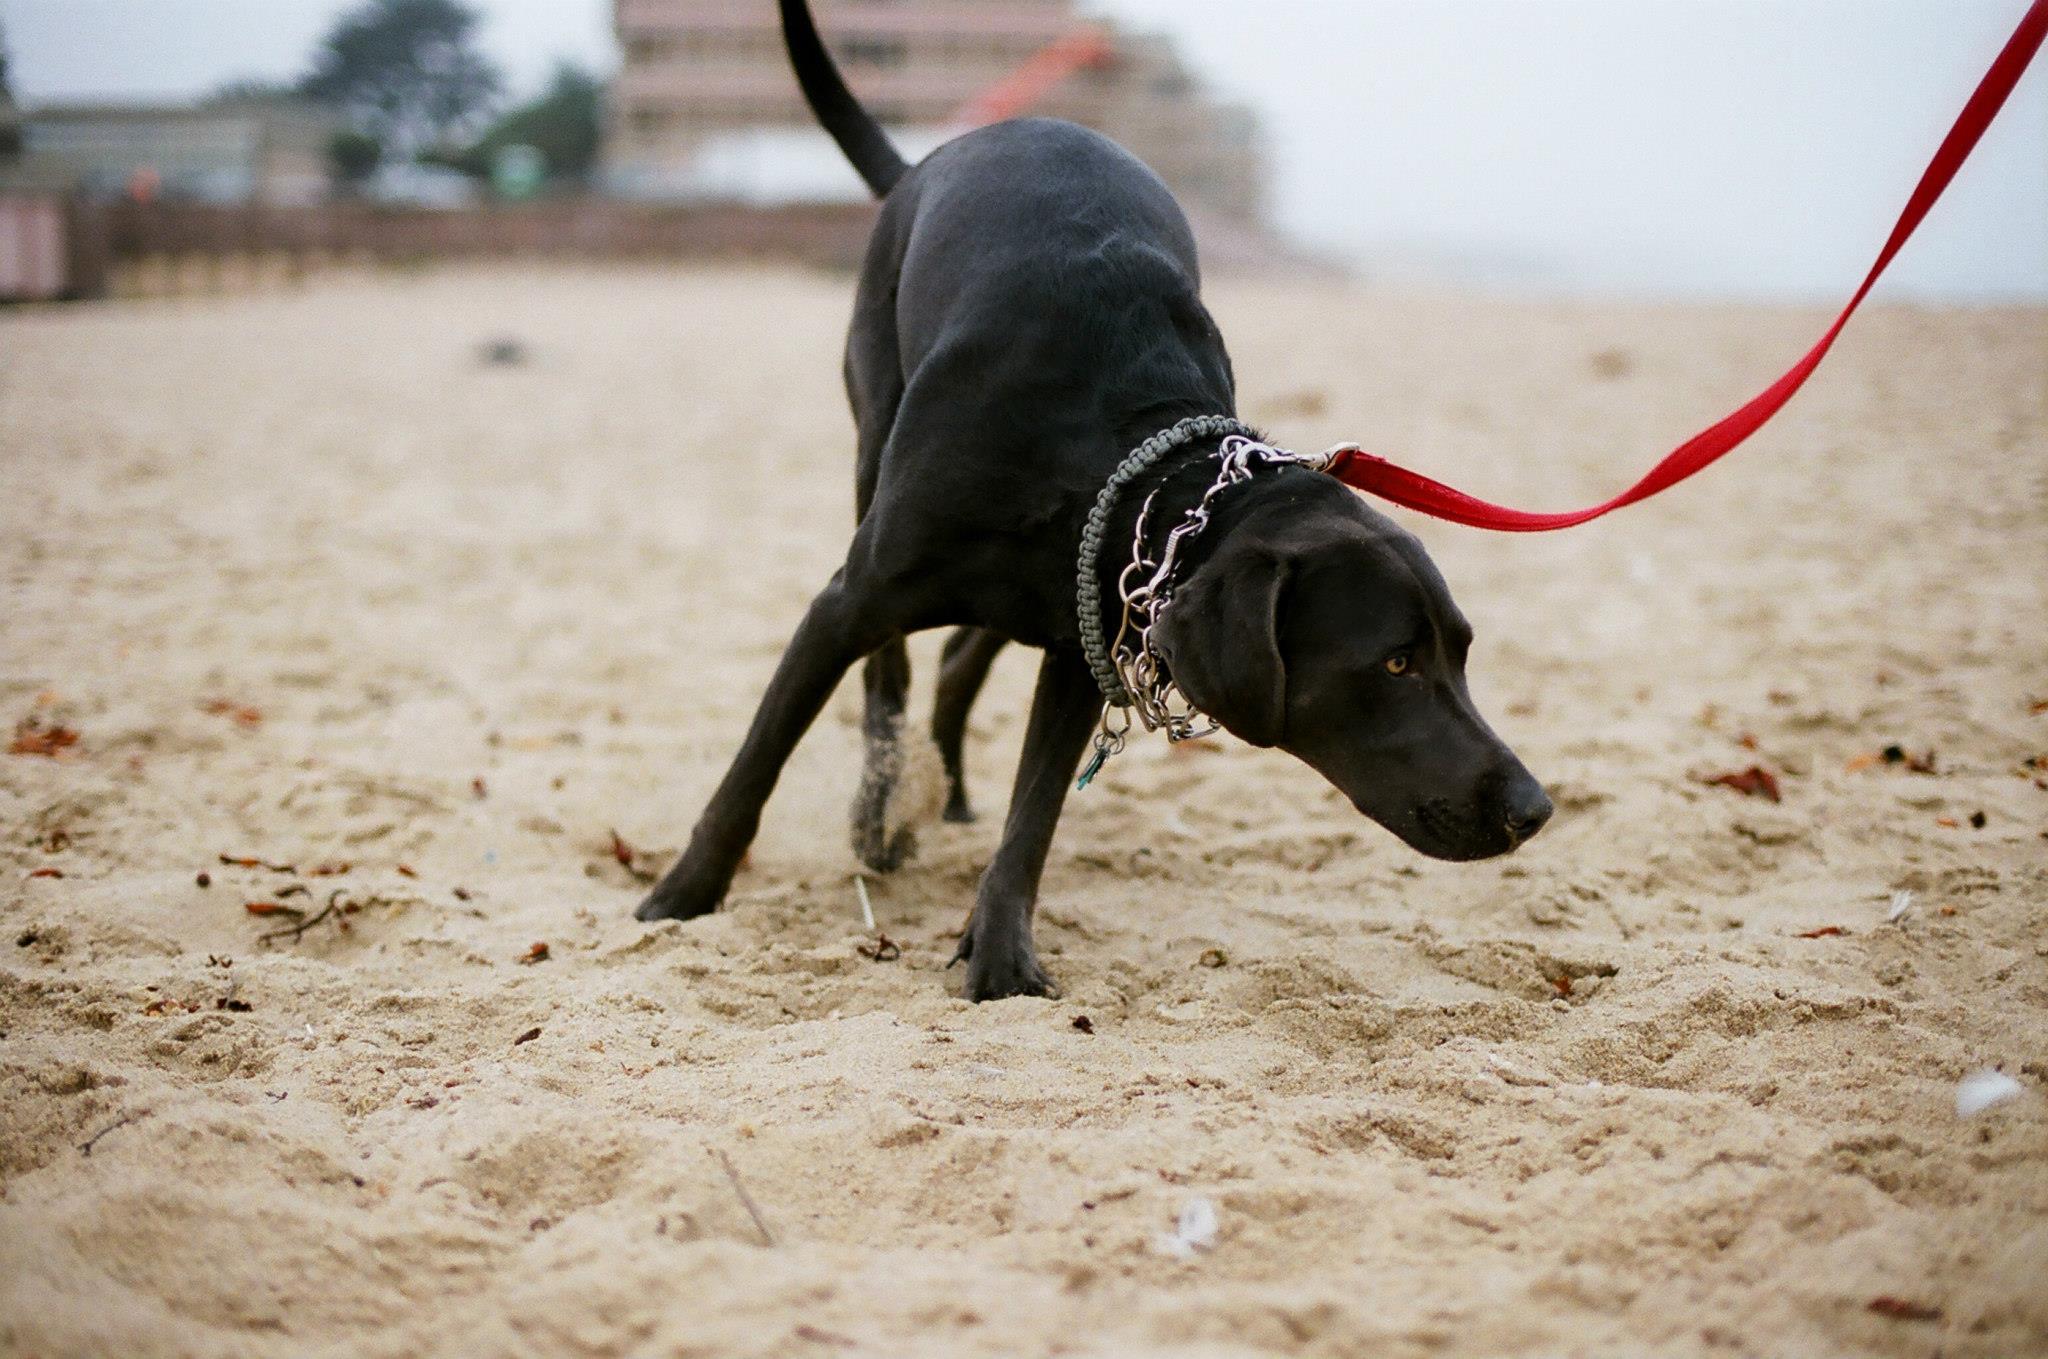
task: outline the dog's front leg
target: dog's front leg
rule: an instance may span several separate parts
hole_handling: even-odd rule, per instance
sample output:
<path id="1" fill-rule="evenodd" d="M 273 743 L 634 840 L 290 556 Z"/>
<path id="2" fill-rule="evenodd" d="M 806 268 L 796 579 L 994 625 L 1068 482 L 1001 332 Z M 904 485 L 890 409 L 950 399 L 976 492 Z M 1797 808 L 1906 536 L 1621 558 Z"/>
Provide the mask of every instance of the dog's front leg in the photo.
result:
<path id="1" fill-rule="evenodd" d="M 1010 808 L 996 855 L 982 878 L 973 912 L 954 959 L 969 964 L 963 994 L 974 1002 L 1020 995 L 1047 995 L 1052 989 L 1037 960 L 1030 928 L 1044 863 L 1062 806 L 1100 706 L 1100 698 L 1087 664 L 1077 652 L 1048 651 L 1042 662 Z"/>
<path id="2" fill-rule="evenodd" d="M 716 909 L 757 830 L 761 812 L 786 761 L 849 667 L 896 631 L 892 623 L 872 617 L 865 598 L 838 576 L 815 598 L 781 660 L 738 755 L 698 822 L 686 851 L 635 912 L 639 919 L 693 918 Z"/>

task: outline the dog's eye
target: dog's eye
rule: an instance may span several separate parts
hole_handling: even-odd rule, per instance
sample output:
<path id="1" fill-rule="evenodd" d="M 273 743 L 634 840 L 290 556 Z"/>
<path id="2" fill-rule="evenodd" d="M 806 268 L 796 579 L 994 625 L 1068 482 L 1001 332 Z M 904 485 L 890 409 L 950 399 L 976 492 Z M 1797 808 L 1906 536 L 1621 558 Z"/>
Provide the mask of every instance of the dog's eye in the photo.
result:
<path id="1" fill-rule="evenodd" d="M 1409 671 L 1411 664 L 1410 654 L 1404 651 L 1395 653 L 1384 661 L 1384 668 L 1391 676 L 1402 676 Z"/>

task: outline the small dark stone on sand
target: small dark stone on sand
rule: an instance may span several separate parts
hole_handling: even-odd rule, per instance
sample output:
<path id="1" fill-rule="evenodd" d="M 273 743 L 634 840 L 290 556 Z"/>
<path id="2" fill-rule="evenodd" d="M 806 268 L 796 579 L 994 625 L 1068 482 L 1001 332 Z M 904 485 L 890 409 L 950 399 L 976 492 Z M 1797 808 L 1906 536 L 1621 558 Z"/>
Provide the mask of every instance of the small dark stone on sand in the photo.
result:
<path id="1" fill-rule="evenodd" d="M 514 337 L 502 336 L 486 340 L 477 347 L 478 360 L 487 366 L 516 366 L 524 364 L 528 357 L 528 350 L 524 342 Z"/>

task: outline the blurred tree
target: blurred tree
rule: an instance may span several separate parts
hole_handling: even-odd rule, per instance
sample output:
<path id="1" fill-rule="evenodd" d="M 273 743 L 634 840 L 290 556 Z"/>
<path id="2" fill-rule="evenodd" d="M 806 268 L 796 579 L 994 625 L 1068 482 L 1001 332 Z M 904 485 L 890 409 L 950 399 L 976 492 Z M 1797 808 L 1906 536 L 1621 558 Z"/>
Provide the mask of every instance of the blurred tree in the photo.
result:
<path id="1" fill-rule="evenodd" d="M 20 154 L 23 148 L 21 129 L 9 81 L 9 60 L 4 28 L 0 28 L 0 157 L 11 157 Z"/>
<path id="2" fill-rule="evenodd" d="M 383 157 L 383 146 L 374 136 L 353 130 L 342 130 L 332 137 L 327 147 L 329 161 L 336 177 L 345 188 L 353 188 L 360 185 L 374 173 Z"/>
<path id="3" fill-rule="evenodd" d="M 457 138 L 487 111 L 502 82 L 498 71 L 474 46 L 477 13 L 458 0 L 370 0 L 340 18 L 321 44 L 311 70 L 299 84 L 301 93 L 336 104 L 345 110 L 358 131 L 376 139 L 386 152 L 409 156 Z"/>
<path id="4" fill-rule="evenodd" d="M 549 87 L 541 96 L 507 113 L 471 146 L 436 159 L 472 175 L 489 176 L 508 147 L 531 146 L 541 154 L 548 180 L 581 184 L 596 165 L 602 133 L 604 88 L 599 79 L 567 62 L 559 64 Z"/>

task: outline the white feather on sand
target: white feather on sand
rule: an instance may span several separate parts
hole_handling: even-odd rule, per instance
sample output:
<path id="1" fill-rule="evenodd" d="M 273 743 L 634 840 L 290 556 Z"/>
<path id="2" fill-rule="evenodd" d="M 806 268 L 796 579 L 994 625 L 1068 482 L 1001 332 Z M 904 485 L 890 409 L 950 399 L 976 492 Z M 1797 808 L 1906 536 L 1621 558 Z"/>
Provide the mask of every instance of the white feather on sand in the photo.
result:
<path id="1" fill-rule="evenodd" d="M 1200 1195 L 1189 1198 L 1181 1209 L 1174 1232 L 1161 1234 L 1156 1243 L 1160 1252 L 1181 1260 L 1192 1260 L 1197 1253 L 1210 1249 L 1214 1244 L 1219 1228 L 1218 1213 L 1212 1201 Z"/>
<path id="2" fill-rule="evenodd" d="M 1971 1074 L 1958 1084 L 1956 1095 L 1956 1109 L 1958 1118 L 1968 1118 L 2016 1097 L 2025 1089 L 2013 1078 L 1995 1069 L 1988 1068 Z"/>

